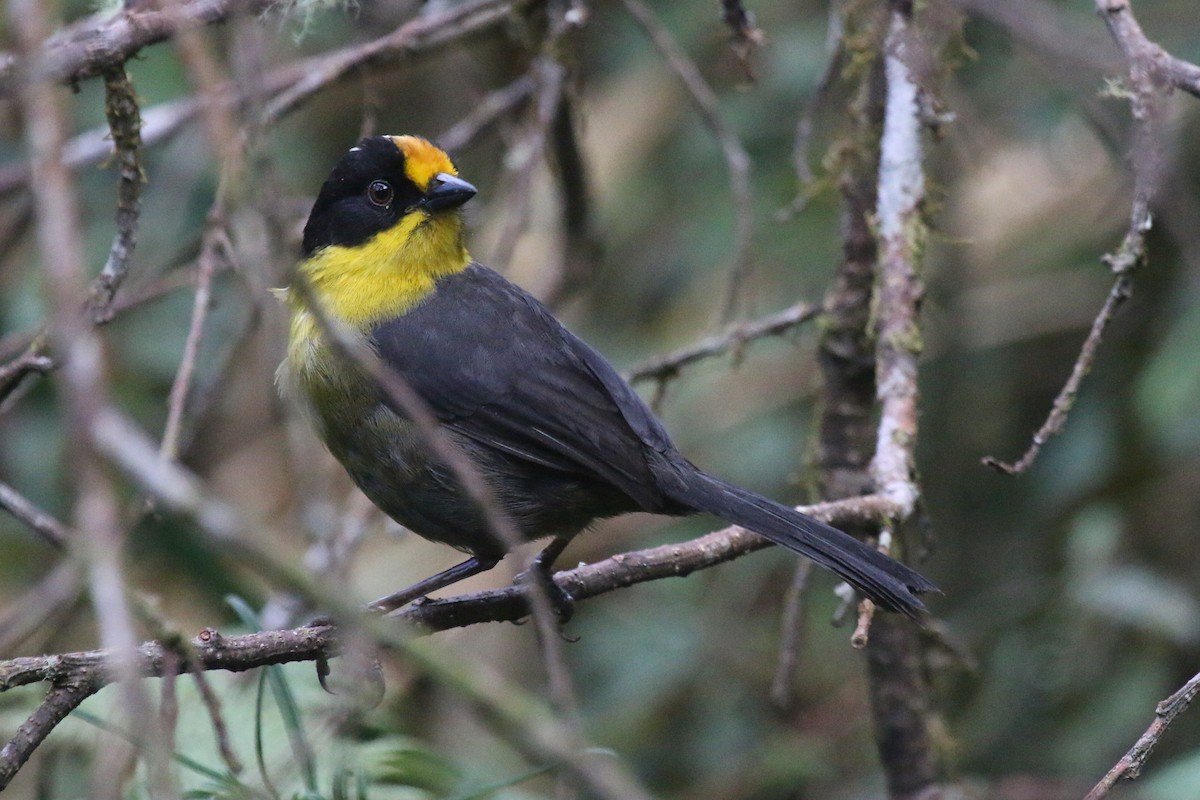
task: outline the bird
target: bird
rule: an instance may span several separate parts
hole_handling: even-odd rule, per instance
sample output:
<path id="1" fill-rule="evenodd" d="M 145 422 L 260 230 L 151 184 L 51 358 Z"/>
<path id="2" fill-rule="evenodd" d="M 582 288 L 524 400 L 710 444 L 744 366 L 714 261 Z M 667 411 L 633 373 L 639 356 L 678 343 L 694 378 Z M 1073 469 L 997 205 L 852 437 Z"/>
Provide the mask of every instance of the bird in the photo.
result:
<path id="1" fill-rule="evenodd" d="M 343 155 L 321 187 L 305 226 L 294 281 L 281 292 L 291 312 L 286 355 L 277 376 L 282 393 L 300 398 L 320 438 L 365 495 L 388 516 L 424 538 L 449 545 L 470 556 L 463 562 L 371 605 L 387 613 L 467 577 L 493 568 L 508 553 L 480 506 L 410 412 L 332 338 L 331 325 L 414 393 L 436 422 L 437 428 L 468 461 L 524 541 L 552 540 L 538 559 L 546 570 L 570 540 L 597 520 L 639 510 L 678 517 L 705 512 L 754 532 L 830 570 L 881 607 L 920 620 L 926 612 L 919 595 L 937 588 L 918 572 L 837 529 L 782 504 L 704 472 L 682 455 L 650 408 L 601 354 L 564 327 L 540 301 L 490 268 L 474 261 L 467 250 L 462 206 L 477 194 L 442 149 L 418 135 L 364 137 Z"/>

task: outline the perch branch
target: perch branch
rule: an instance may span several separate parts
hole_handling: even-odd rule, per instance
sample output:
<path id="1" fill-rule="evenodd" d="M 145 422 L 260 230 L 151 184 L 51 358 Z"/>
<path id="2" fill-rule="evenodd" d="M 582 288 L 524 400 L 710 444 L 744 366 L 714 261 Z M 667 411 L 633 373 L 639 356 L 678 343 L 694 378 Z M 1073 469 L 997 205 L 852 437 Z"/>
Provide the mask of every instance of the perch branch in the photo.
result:
<path id="1" fill-rule="evenodd" d="M 652 580 L 684 576 L 770 546 L 768 541 L 735 525 L 686 542 L 615 555 L 603 561 L 554 574 L 555 582 L 579 601 Z M 194 670 L 242 671 L 271 664 L 327 659 L 338 653 L 337 631 L 330 625 L 225 637 L 208 628 L 192 643 L 195 655 L 189 660 Z M 529 585 L 473 593 L 407 607 L 398 616 L 429 632 L 487 622 L 515 621 L 529 615 Z M 112 650 L 98 650 L 85 652 L 0 660 L 0 692 L 41 681 L 56 686 L 78 682 L 90 695 L 112 680 Z M 63 699 L 55 695 L 50 711 L 40 706 L 0 754 L 0 790 L 4 787 L 36 747 L 71 709 L 60 712 Z M 839 526 L 869 520 L 897 511 L 892 503 L 876 495 L 798 508 L 803 513 Z M 139 675 L 159 678 L 167 662 L 163 643 L 147 642 L 137 647 L 134 663 Z M 171 474 L 164 477 L 176 499 L 198 490 L 193 487 L 179 488 L 180 477 Z M 226 515 L 226 510 L 191 509 L 212 521 Z M 128 430 L 101 435 L 101 445 L 110 438 Z M 171 464 L 162 471 L 169 473 L 181 471 Z M 148 442 L 141 448 L 154 455 Z M 34 738 L 31 747 L 21 744 Z"/>

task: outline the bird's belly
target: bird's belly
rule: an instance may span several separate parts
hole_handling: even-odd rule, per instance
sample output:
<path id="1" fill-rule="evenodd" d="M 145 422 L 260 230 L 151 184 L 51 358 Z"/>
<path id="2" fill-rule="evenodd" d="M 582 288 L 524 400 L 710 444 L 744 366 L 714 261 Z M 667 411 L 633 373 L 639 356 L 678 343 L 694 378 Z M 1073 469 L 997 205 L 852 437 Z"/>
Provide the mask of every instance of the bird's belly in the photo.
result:
<path id="1" fill-rule="evenodd" d="M 379 403 L 370 408 L 341 406 L 336 413 L 318 415 L 323 440 L 366 496 L 386 514 L 421 536 L 477 555 L 500 556 L 505 552 L 475 500 L 464 490 L 449 467 L 431 455 L 429 445 L 416 427 Z M 526 540 L 577 533 L 597 518 L 634 510 L 628 498 L 568 474 L 552 471 L 463 438 L 441 428 L 484 478 L 496 500 Z"/>

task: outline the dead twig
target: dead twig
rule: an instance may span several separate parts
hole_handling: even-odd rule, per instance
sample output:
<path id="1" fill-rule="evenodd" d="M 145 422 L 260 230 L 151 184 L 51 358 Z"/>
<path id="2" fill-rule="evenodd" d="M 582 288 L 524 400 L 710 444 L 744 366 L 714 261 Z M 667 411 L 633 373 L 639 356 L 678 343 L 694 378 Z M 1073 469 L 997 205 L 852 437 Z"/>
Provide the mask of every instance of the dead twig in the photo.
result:
<path id="1" fill-rule="evenodd" d="M 572 94 L 568 91 L 563 95 L 550 131 L 551 147 L 560 200 L 560 216 L 562 228 L 561 259 L 549 285 L 543 291 L 542 299 L 552 308 L 557 307 L 588 281 L 595 271 L 601 250 L 600 238 L 594 226 L 590 185 L 587 165 L 576 128 L 575 103 Z"/>
<path id="2" fill-rule="evenodd" d="M 790 220 L 803 211 L 813 196 L 816 179 L 809 162 L 812 135 L 816 115 L 824 103 L 837 77 L 841 73 L 845 59 L 845 49 L 843 44 L 844 24 L 843 11 L 837 2 L 830 6 L 825 46 L 827 55 L 826 65 L 820 78 L 804 105 L 796 125 L 792 151 L 792 162 L 797 181 L 796 195 L 790 203 L 776 212 L 775 219 L 779 222 Z"/>
<path id="3" fill-rule="evenodd" d="M 513 111 L 523 103 L 535 92 L 537 84 L 533 76 L 527 72 L 507 85 L 489 93 L 479 100 L 468 114 L 436 138 L 437 142 L 442 149 L 451 152 L 462 149 L 472 142 L 484 129 L 493 124 L 501 117 Z"/>
<path id="4" fill-rule="evenodd" d="M 1157 705 L 1155 711 L 1155 719 L 1133 746 L 1086 796 L 1083 800 L 1100 800 L 1108 796 L 1110 790 L 1121 780 L 1134 780 L 1138 778 L 1146 762 L 1161 738 L 1178 715 L 1185 711 L 1200 691 L 1200 673 L 1190 679 L 1177 691 Z"/>
<path id="5" fill-rule="evenodd" d="M 0 482 L 0 508 L 6 511 L 58 549 L 65 549 L 71 537 L 66 527 L 53 516 L 39 508 L 8 484 Z"/>
<path id="6" fill-rule="evenodd" d="M 1096 7 L 1128 61 L 1135 86 L 1141 81 L 1135 72 L 1146 71 L 1145 77 L 1161 84 L 1182 90 L 1200 98 L 1200 66 L 1191 63 L 1173 56 L 1145 36 L 1134 14 L 1129 0 L 1095 0 Z"/>
<path id="7" fill-rule="evenodd" d="M 179 456 L 179 443 L 185 405 L 188 397 L 211 302 L 211 286 L 218 262 L 227 261 L 230 250 L 223 228 L 223 220 L 218 213 L 210 213 L 197 267 L 195 295 L 191 319 L 182 357 L 168 397 L 168 413 L 161 444 L 161 452 L 167 459 L 176 460 Z"/>
<path id="8" fill-rule="evenodd" d="M 1094 320 L 1088 334 L 1074 363 L 1069 377 L 1053 401 L 1050 413 L 1034 435 L 1025 453 L 1016 462 L 1006 462 L 991 456 L 983 457 L 982 464 L 1009 475 L 1020 475 L 1031 467 L 1046 442 L 1062 430 L 1074 405 L 1082 383 L 1094 363 L 1104 334 L 1118 310 L 1130 296 L 1132 289 L 1132 276 L 1127 273 L 1119 276 L 1113 285 L 1100 311 Z"/>
<path id="9" fill-rule="evenodd" d="M 805 604 L 814 564 L 811 560 L 804 558 L 796 565 L 791 583 L 785 597 L 780 626 L 780 647 L 770 691 L 770 700 L 779 710 L 789 710 L 795 703 L 795 681 L 799 660 L 800 647 L 803 641 L 805 617 Z"/>
<path id="10" fill-rule="evenodd" d="M 1062 430 L 1075 403 L 1082 381 L 1092 367 L 1105 332 L 1119 309 L 1132 294 L 1134 274 L 1146 261 L 1146 237 L 1153 223 L 1151 207 L 1161 182 L 1163 133 L 1166 97 L 1181 79 L 1175 59 L 1145 37 L 1126 0 L 1096 0 L 1096 5 L 1128 61 L 1129 100 L 1134 121 L 1134 138 L 1131 159 L 1134 178 L 1134 187 L 1129 226 L 1119 248 L 1102 259 L 1115 275 L 1115 281 L 1103 305 L 1094 320 L 1068 378 L 1053 402 L 1051 410 L 1021 458 L 1011 464 L 990 456 L 983 459 L 985 465 L 1010 475 L 1020 475 L 1032 465 L 1047 441 Z M 1188 64 L 1199 76 L 1200 69 Z"/>
<path id="11" fill-rule="evenodd" d="M 106 263 L 92 284 L 89 301 L 94 321 L 100 325 L 111 320 L 113 299 L 128 272 L 136 244 L 142 186 L 146 182 L 140 156 L 141 146 L 141 119 L 139 105 L 132 85 L 123 64 L 106 71 L 104 78 L 106 95 L 105 108 L 116 162 L 118 166 L 118 190 L 115 234 Z"/>
<path id="12" fill-rule="evenodd" d="M 33 374 L 39 375 L 48 373 L 56 367 L 55 361 L 43 352 L 45 347 L 45 337 L 38 334 L 20 354 L 8 362 L 0 365 L 0 407 L 18 387 L 26 376 Z"/>
<path id="13" fill-rule="evenodd" d="M 511 259 L 521 235 L 529 223 L 534 181 L 538 173 L 538 168 L 544 161 L 547 148 L 547 134 L 562 101 L 568 71 L 562 63 L 548 56 L 538 56 L 530 71 L 536 85 L 532 113 L 520 142 L 510 150 L 505 170 L 507 180 L 511 185 L 507 193 L 507 215 L 490 260 L 503 271 Z"/>
<path id="14" fill-rule="evenodd" d="M 208 713 L 219 754 L 229 770 L 236 775 L 243 771 L 243 765 L 233 749 L 227 725 L 225 722 L 220 700 L 202 671 L 197 666 L 193 655 L 189 662 L 187 670 L 191 673 L 202 701 Z"/>
<path id="15" fill-rule="evenodd" d="M 815 318 L 823 311 L 821 305 L 804 302 L 799 302 L 783 310 L 757 319 L 731 325 L 725 332 L 704 338 L 694 344 L 665 355 L 651 359 L 626 371 L 623 376 L 630 382 L 653 380 L 663 383 L 676 376 L 685 367 L 702 360 L 730 352 L 737 354 L 749 343 L 767 337 L 784 335 L 798 326 Z"/>
<path id="16" fill-rule="evenodd" d="M 262 111 L 259 124 L 268 126 L 293 110 L 316 93 L 362 69 L 435 48 L 455 39 L 484 30 L 502 22 L 533 0 L 469 0 L 442 11 L 419 17 L 404 24 L 391 34 L 358 46 L 352 46 L 308 60 L 299 79 L 275 95 Z"/>

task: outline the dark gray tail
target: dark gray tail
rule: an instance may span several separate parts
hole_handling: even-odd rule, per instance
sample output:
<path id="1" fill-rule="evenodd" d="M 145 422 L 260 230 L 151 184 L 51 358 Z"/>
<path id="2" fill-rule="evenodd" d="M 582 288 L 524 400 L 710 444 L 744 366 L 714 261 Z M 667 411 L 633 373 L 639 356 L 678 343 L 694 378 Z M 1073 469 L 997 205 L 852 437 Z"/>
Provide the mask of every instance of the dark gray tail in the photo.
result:
<path id="1" fill-rule="evenodd" d="M 883 608 L 899 612 L 917 620 L 925 608 L 916 594 L 938 590 L 936 586 L 917 572 L 838 530 L 781 504 L 698 471 L 691 478 L 666 490 L 674 500 L 692 509 L 709 513 L 753 531 L 775 543 L 807 557 L 835 573 Z"/>

